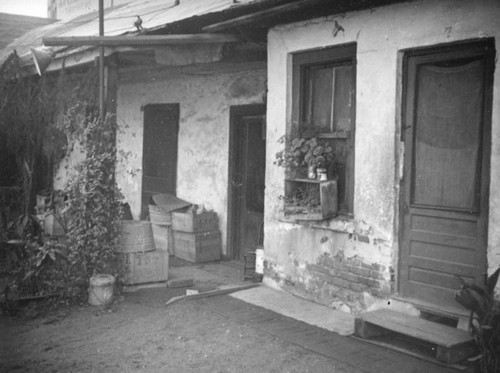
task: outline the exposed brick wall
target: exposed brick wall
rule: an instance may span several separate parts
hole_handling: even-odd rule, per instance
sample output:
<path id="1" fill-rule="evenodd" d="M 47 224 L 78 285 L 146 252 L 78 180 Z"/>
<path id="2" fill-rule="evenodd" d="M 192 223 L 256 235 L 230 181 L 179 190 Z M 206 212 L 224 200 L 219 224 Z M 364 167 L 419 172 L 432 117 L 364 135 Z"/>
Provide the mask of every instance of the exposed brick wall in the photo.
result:
<path id="1" fill-rule="evenodd" d="M 294 263 L 295 271 L 286 275 L 271 263 L 265 263 L 264 275 L 278 283 L 287 291 L 307 299 L 335 308 L 341 308 L 348 312 L 358 312 L 367 308 L 367 297 L 388 298 L 392 290 L 394 279 L 391 268 L 375 263 L 366 263 L 357 257 L 349 258 L 345 257 L 343 252 L 339 251 L 335 256 L 325 253 L 318 258 L 315 264 L 306 264 L 300 268 L 298 263 Z"/>
<path id="2" fill-rule="evenodd" d="M 391 291 L 389 270 L 386 266 L 375 263 L 365 263 L 357 257 L 351 258 L 344 257 L 343 252 L 339 252 L 334 256 L 324 254 L 320 256 L 316 264 L 310 264 L 306 266 L 311 276 L 325 283 L 334 285 L 357 293 L 366 292 L 378 297 L 384 298 L 389 296 Z"/>

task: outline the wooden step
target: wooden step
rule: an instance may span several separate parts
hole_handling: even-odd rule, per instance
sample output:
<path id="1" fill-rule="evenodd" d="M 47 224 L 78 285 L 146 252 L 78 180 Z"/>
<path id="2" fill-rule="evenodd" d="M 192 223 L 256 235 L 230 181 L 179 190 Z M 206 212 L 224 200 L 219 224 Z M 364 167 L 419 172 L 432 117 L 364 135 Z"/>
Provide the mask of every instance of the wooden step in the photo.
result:
<path id="1" fill-rule="evenodd" d="M 420 341 L 431 346 L 430 350 L 435 354 L 434 358 L 445 363 L 456 363 L 464 360 L 478 352 L 475 343 L 472 337 L 465 331 L 422 319 L 389 309 L 380 309 L 375 311 L 365 313 L 358 316 L 355 320 L 355 329 L 354 334 L 358 337 L 365 339 L 376 339 L 391 334 L 395 334 L 409 337 L 408 340 Z"/>

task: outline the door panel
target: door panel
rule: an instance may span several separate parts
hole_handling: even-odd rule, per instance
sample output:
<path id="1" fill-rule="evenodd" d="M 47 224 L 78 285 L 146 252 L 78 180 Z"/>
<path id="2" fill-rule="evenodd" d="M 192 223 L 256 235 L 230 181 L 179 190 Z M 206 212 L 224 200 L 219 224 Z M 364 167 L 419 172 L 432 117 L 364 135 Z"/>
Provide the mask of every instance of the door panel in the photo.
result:
<path id="1" fill-rule="evenodd" d="M 404 297 L 448 309 L 459 308 L 452 295 L 461 286 L 455 275 L 481 283 L 486 267 L 490 138 L 492 71 L 494 51 L 491 42 L 458 45 L 444 49 L 410 52 L 405 57 L 404 139 L 405 143 L 404 177 L 401 190 L 401 216 L 402 220 L 399 283 L 399 293 Z"/>
<path id="2" fill-rule="evenodd" d="M 151 196 L 155 194 L 162 193 L 176 195 L 177 154 L 178 146 L 179 108 L 179 104 L 152 104 L 144 107 L 143 173 L 142 186 L 142 217 L 144 218 L 148 212 L 148 206 Z"/>
<path id="3" fill-rule="evenodd" d="M 250 250 L 254 249 L 259 243 L 263 232 L 264 210 L 265 166 L 265 105 L 251 105 L 231 108 L 231 134 L 229 176 L 230 186 L 229 190 L 230 200 L 228 223 L 228 245 L 230 256 L 235 259 L 241 259 Z"/>
<path id="4" fill-rule="evenodd" d="M 238 251 L 240 257 L 259 244 L 259 239 L 264 216 L 264 198 L 265 176 L 265 140 L 264 136 L 265 130 L 263 116 L 252 116 L 248 117 L 242 117 L 241 121 L 244 134 L 242 148 L 242 174 L 244 182 L 241 189 L 243 197 L 240 201 L 241 205 L 240 212 L 240 237 Z"/>
<path id="5" fill-rule="evenodd" d="M 412 204 L 416 205 L 442 207 L 448 209 L 477 211 L 480 182 L 480 162 L 479 149 L 481 145 L 480 136 L 482 128 L 481 121 L 483 94 L 483 61 L 475 61 L 454 67 L 441 66 L 433 64 L 419 66 L 417 74 L 418 81 L 414 144 L 414 187 Z"/>

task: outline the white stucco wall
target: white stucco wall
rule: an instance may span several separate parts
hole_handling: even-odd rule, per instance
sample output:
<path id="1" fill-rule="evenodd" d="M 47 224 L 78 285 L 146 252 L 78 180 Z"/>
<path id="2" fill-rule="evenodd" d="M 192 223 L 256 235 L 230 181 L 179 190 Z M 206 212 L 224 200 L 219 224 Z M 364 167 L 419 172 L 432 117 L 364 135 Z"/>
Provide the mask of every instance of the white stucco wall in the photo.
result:
<path id="1" fill-rule="evenodd" d="M 75 172 L 75 167 L 81 162 L 85 159 L 85 155 L 84 151 L 79 143 L 70 141 L 71 146 L 68 152 L 65 156 L 57 166 L 55 170 L 54 176 L 53 185 L 54 190 L 64 190 L 71 179 Z"/>
<path id="2" fill-rule="evenodd" d="M 134 73 L 121 72 L 117 97 L 117 120 L 121 130 L 118 136 L 118 152 L 129 153 L 122 161 L 118 171 L 117 182 L 131 208 L 135 220 L 139 217 L 141 206 L 141 195 L 143 131 L 143 113 L 141 109 L 142 105 L 157 103 L 180 103 L 180 119 L 178 145 L 177 196 L 195 204 L 202 204 L 208 209 L 217 212 L 223 239 L 223 253 L 226 253 L 226 239 L 228 191 L 229 114 L 231 105 L 262 104 L 265 95 L 266 79 L 265 63 L 258 64 L 239 64 L 223 67 L 186 68 L 166 69 L 161 71 Z"/>
<path id="3" fill-rule="evenodd" d="M 282 204 L 278 197 L 284 193 L 283 170 L 277 167 L 268 167 L 266 177 L 266 206 L 265 259 L 277 266 L 284 276 L 300 275 L 300 263 L 313 263 L 324 252 L 342 250 L 350 257 L 359 257 L 365 262 L 397 267 L 397 246 L 398 168 L 402 160 L 399 156 L 399 114 L 398 76 L 401 61 L 398 55 L 405 49 L 495 36 L 497 53 L 500 49 L 500 0 L 454 0 L 434 1 L 430 0 L 404 3 L 368 10 L 321 18 L 274 28 L 268 34 L 268 133 L 267 164 L 272 164 L 276 152 L 281 149 L 276 140 L 285 134 L 291 111 L 291 53 L 295 52 L 353 42 L 357 44 L 355 175 L 354 219 L 330 222 L 329 228 L 313 231 L 303 226 L 279 221 Z M 490 210 L 488 244 L 488 264 L 491 272 L 500 265 L 500 70 L 497 63 L 494 81 L 494 95 L 493 99 Z M 357 231 L 371 238 L 369 244 L 355 239 Z M 338 22 L 346 30 L 333 36 L 334 21 Z"/>

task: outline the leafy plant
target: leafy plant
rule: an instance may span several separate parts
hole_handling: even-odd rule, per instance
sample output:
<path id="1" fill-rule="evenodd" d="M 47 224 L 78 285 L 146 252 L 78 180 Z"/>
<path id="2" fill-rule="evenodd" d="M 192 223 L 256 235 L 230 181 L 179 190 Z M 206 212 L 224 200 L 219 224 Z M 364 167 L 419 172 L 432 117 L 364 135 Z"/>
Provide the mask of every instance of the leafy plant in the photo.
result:
<path id="1" fill-rule="evenodd" d="M 22 201 L 15 211 L 26 216 L 32 213 L 33 202 L 36 191 L 50 186 L 53 176 L 53 169 L 66 153 L 72 133 L 77 132 L 77 128 L 65 128 L 72 125 L 65 120 L 64 115 L 76 102 L 83 103 L 88 107 L 95 105 L 97 94 L 97 68 L 91 67 L 86 73 L 76 73 L 69 77 L 63 67 L 59 74 L 45 74 L 40 77 L 27 75 L 17 55 L 14 51 L 7 59 L 0 70 L 0 147 L 3 153 L 1 160 L 6 168 L 0 178 L 1 186 L 17 187 L 22 190 Z"/>
<path id="2" fill-rule="evenodd" d="M 115 133 L 115 123 L 110 115 L 103 119 L 91 116 L 85 116 L 85 122 L 81 124 L 82 134 L 79 140 L 85 149 L 85 158 L 78 166 L 75 174 L 68 183 L 66 190 L 68 209 L 68 241 L 70 250 L 69 257 L 71 268 L 71 281 L 77 288 L 86 289 L 91 276 L 100 273 L 108 273 L 119 277 L 121 273 L 118 257 L 117 247 L 120 230 L 119 221 L 120 217 L 122 196 L 116 185 L 114 174 L 116 162 Z"/>
<path id="3" fill-rule="evenodd" d="M 116 257 L 117 221 L 120 194 L 115 184 L 114 175 L 116 154 L 114 121 L 109 118 L 97 119 L 95 115 L 98 76 L 96 67 L 92 67 L 86 72 L 77 72 L 67 76 L 64 68 L 57 74 L 45 74 L 41 77 L 28 76 L 24 74 L 18 57 L 14 52 L 0 70 L 0 146 L 9 156 L 8 160 L 15 165 L 7 177 L 9 184 L 22 190 L 22 203 L 11 210 L 17 213 L 8 220 L 20 214 L 9 226 L 9 231 L 0 234 L 3 240 L 15 238 L 20 240 L 25 249 L 23 255 L 11 274 L 14 278 L 11 290 L 30 292 L 48 291 L 63 286 L 62 292 L 69 296 L 84 294 L 89 278 L 93 273 L 107 269 Z M 42 237 L 41 229 L 33 212 L 35 191 L 50 187 L 54 167 L 76 143 L 81 143 L 88 158 L 78 167 L 76 176 L 70 182 L 67 189 L 69 199 L 66 204 L 71 213 L 68 230 L 70 249 L 64 261 L 59 253 L 60 247 Z M 4 214 L 2 209 L 0 219 L 0 229 L 7 225 L 2 222 Z M 40 169 L 46 169 L 49 175 L 40 175 Z M 53 209 L 52 213 L 58 218 L 60 210 Z M 49 275 L 51 286 L 47 281 Z"/>
<path id="4" fill-rule="evenodd" d="M 14 239 L 25 240 L 29 237 L 41 237 L 42 232 L 42 228 L 36 216 L 31 214 L 21 214 L 7 225 L 7 239 Z"/>
<path id="5" fill-rule="evenodd" d="M 22 282 L 28 282 L 32 285 L 29 294 L 53 294 L 60 291 L 65 287 L 63 272 L 64 274 L 67 257 L 65 251 L 66 247 L 55 240 L 48 240 L 39 246 L 36 242 L 29 242 L 27 245 L 31 252 L 29 256 L 28 265 L 28 270 L 23 277 Z"/>
<path id="6" fill-rule="evenodd" d="M 290 169 L 306 166 L 315 168 L 328 168 L 334 161 L 334 155 L 332 146 L 325 140 L 322 140 L 315 136 L 294 137 L 286 146 L 284 150 L 276 153 L 274 164 Z M 284 136 L 278 140 L 282 144 L 286 142 Z"/>
<path id="7" fill-rule="evenodd" d="M 282 198 L 287 206 L 299 206 L 311 208 L 316 207 L 320 205 L 320 198 L 317 192 L 316 193 L 312 190 L 298 187 L 292 192 L 287 194 Z"/>
<path id="8" fill-rule="evenodd" d="M 494 299 L 494 291 L 500 275 L 500 268 L 485 280 L 485 285 L 481 287 L 466 281 L 459 276 L 456 276 L 462 284 L 461 289 L 456 293 L 455 297 L 456 301 L 471 312 L 469 324 L 470 330 L 482 354 L 481 361 L 481 372 L 486 373 L 500 372 L 500 303 Z"/>
<path id="9" fill-rule="evenodd" d="M 67 258 L 64 246 L 54 240 L 49 239 L 42 243 L 36 238 L 29 236 L 22 247 L 18 259 L 11 270 L 10 275 L 10 281 L 5 295 L 7 300 L 15 300 L 26 296 L 49 295 L 62 292 L 66 285 L 65 281 L 65 277 L 67 262 Z"/>

